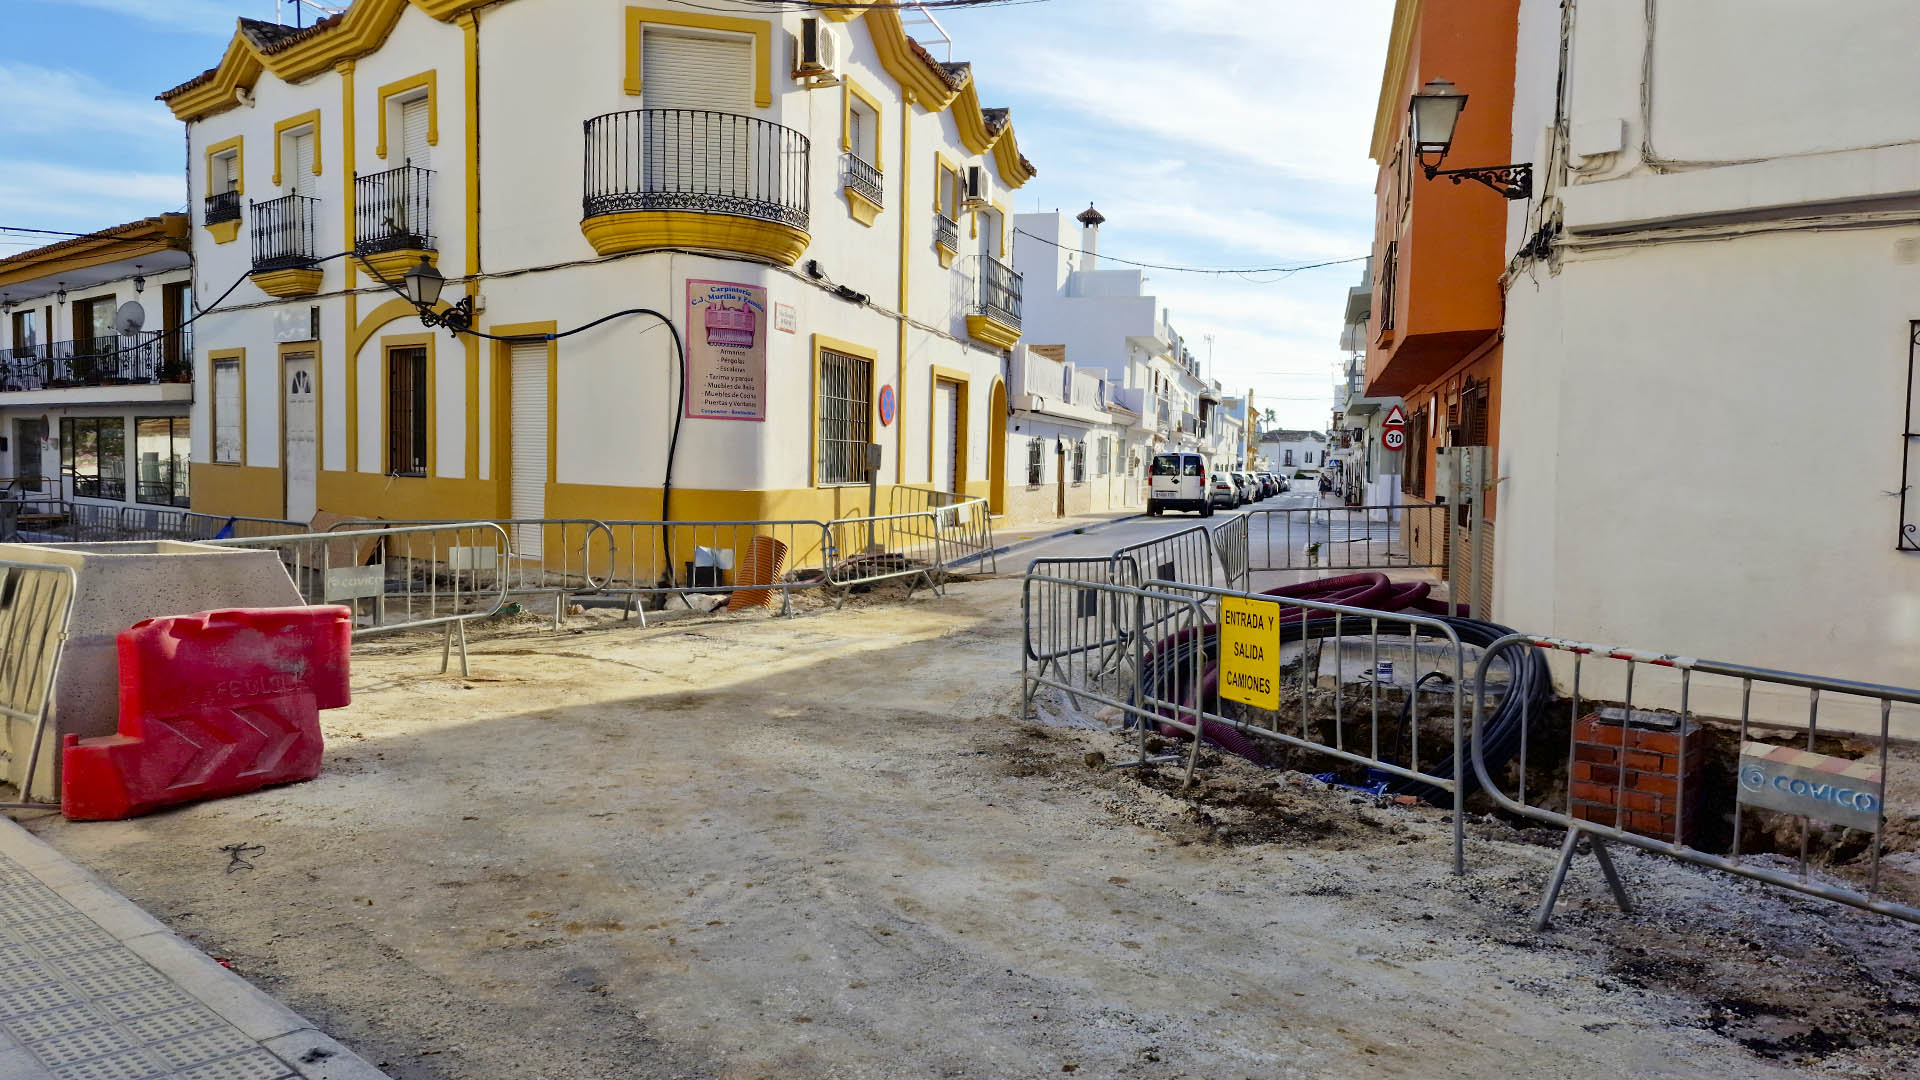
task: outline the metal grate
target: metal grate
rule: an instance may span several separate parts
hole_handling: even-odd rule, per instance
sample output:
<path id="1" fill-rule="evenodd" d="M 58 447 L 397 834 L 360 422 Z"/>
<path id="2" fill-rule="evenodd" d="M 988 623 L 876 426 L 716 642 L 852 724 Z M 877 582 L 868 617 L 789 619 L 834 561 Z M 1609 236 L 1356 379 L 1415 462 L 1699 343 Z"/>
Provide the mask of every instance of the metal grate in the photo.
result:
<path id="1" fill-rule="evenodd" d="M 233 190 L 207 195 L 204 202 L 203 224 L 209 225 L 222 222 L 238 220 L 241 215 L 240 192 Z"/>
<path id="2" fill-rule="evenodd" d="M 820 356 L 818 395 L 818 482 L 824 484 L 851 484 L 866 482 L 866 447 L 869 442 L 871 403 L 871 362 L 865 359 L 822 349 Z"/>
<path id="3" fill-rule="evenodd" d="M 583 213 L 586 217 L 642 210 L 678 210 L 736 215 L 807 229 L 809 140 L 799 132 L 757 118 L 693 109 L 641 109 L 607 114 L 585 121 Z"/>
<path id="4" fill-rule="evenodd" d="M 314 239 L 317 199 L 295 194 L 264 202 L 252 203 L 252 264 L 255 271 L 282 269 L 305 269 L 313 266 L 317 257 Z"/>
<path id="5" fill-rule="evenodd" d="M 850 152 L 842 154 L 842 172 L 844 185 L 866 198 L 877 206 L 884 206 L 882 177 L 877 168 Z"/>
<path id="6" fill-rule="evenodd" d="M 389 475 L 424 476 L 427 470 L 427 351 L 422 347 L 393 348 L 389 353 Z"/>
<path id="7" fill-rule="evenodd" d="M 934 227 L 934 241 L 947 251 L 957 253 L 960 245 L 958 223 L 944 213 L 937 212 Z"/>
<path id="8" fill-rule="evenodd" d="M 431 191 L 434 173 L 429 169 L 408 165 L 355 179 L 356 253 L 365 254 L 401 250 L 436 250 L 431 221 Z"/>
<path id="9" fill-rule="evenodd" d="M 1007 325 L 1017 328 L 1021 324 L 1022 306 L 1022 276 L 997 259 L 984 254 L 979 257 L 977 313 L 993 317 Z"/>

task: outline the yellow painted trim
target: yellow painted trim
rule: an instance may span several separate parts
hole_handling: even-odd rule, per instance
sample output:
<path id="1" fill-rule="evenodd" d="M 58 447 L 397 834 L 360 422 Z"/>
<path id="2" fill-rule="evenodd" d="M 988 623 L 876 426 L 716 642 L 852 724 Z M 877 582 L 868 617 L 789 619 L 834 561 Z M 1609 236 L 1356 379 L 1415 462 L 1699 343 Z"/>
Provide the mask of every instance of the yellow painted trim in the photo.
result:
<path id="1" fill-rule="evenodd" d="M 363 319 L 356 322 L 357 294 L 347 295 L 348 306 L 347 319 L 348 327 L 346 361 L 346 381 L 349 406 L 346 413 L 347 450 L 346 461 L 348 471 L 357 471 L 359 462 L 358 424 L 360 411 L 358 360 L 360 354 L 379 328 L 398 320 L 417 316 L 417 311 L 410 302 L 396 297 L 378 305 Z M 448 305 L 442 301 L 441 311 Z"/>
<path id="2" fill-rule="evenodd" d="M 274 126 L 274 168 L 271 184 L 277 188 L 283 184 L 283 169 L 282 164 L 284 136 L 301 128 L 311 126 L 314 143 L 312 174 L 318 177 L 322 172 L 322 146 L 320 125 L 321 113 L 318 108 L 277 121 Z"/>
<path id="3" fill-rule="evenodd" d="M 180 121 L 192 121 L 238 107 L 235 90 L 254 86 L 263 67 L 259 57 L 237 28 L 210 79 L 200 85 L 176 95 L 166 103 Z"/>
<path id="4" fill-rule="evenodd" d="M 988 441 L 988 496 L 990 513 L 1004 514 L 1006 510 L 1006 464 L 1007 436 L 1005 428 L 1007 413 L 1007 390 L 1005 380 L 996 375 L 990 385 L 984 429 Z"/>
<path id="5" fill-rule="evenodd" d="M 503 518 L 511 516 L 511 477 L 512 473 L 511 349 L 513 342 L 495 340 L 493 351 L 494 374 L 492 400 L 493 407 L 491 450 L 491 475 L 499 490 L 498 515 Z M 557 479 L 558 342 L 549 338 L 547 345 L 547 482 L 550 487 Z M 557 322 L 550 320 L 489 326 L 488 332 L 498 337 L 549 335 L 557 333 Z M 548 504 L 547 513 L 552 516 L 552 507 Z"/>
<path id="6" fill-rule="evenodd" d="M 247 376 L 246 349 L 242 347 L 218 350 L 208 349 L 208 371 L 209 463 L 225 466 L 243 466 L 247 459 L 248 443 L 247 420 Z M 217 401 L 214 392 L 216 363 L 226 360 L 236 360 L 239 378 L 240 438 L 240 459 L 234 462 L 223 462 L 214 460 L 219 419 L 215 412 Z M 190 475 L 190 494 L 193 490 Z"/>
<path id="7" fill-rule="evenodd" d="M 1023 162 L 1011 121 L 996 138 L 992 150 L 995 164 L 1005 185 L 1016 190 L 1037 174 Z"/>
<path id="8" fill-rule="evenodd" d="M 197 512 L 226 516 L 237 515 L 276 519 L 284 510 L 284 502 L 278 501 L 284 486 L 280 468 L 189 462 L 191 509 Z"/>
<path id="9" fill-rule="evenodd" d="M 238 218 L 205 226 L 216 244 L 230 243 L 236 239 L 242 223 Z"/>
<path id="10" fill-rule="evenodd" d="M 1006 203 L 995 201 L 991 204 L 998 217 L 998 234 L 996 242 L 997 257 L 1003 261 L 1007 261 L 1008 251 L 1008 245 L 1007 241 L 1012 225 L 1013 216 L 1010 208 Z"/>
<path id="11" fill-rule="evenodd" d="M 668 248 L 692 248 L 740 254 L 791 266 L 811 242 L 808 234 L 789 225 L 729 215 L 679 211 L 632 211 L 586 218 L 580 226 L 586 238 L 600 255 Z"/>
<path id="12" fill-rule="evenodd" d="M 356 257 L 352 262 L 363 260 L 365 265 L 381 278 L 396 283 L 424 257 L 430 265 L 437 266 L 437 252 L 433 250 L 408 248 L 374 253 Z"/>
<path id="13" fill-rule="evenodd" d="M 1399 118 L 1411 104 L 1401 97 L 1410 61 L 1414 31 L 1419 21 L 1421 0 L 1396 0 L 1370 147 L 1370 158 L 1377 164 L 1384 164 L 1399 128 Z"/>
<path id="14" fill-rule="evenodd" d="M 437 417 L 439 398 L 437 391 L 437 343 L 432 332 L 380 336 L 380 397 L 381 418 L 380 431 L 386 436 L 382 453 L 384 475 L 402 479 L 407 478 L 395 473 L 391 458 L 391 389 L 390 385 L 391 353 L 394 349 L 424 347 L 427 353 L 426 399 L 427 409 L 425 470 L 423 478 L 437 478 Z"/>
<path id="15" fill-rule="evenodd" d="M 625 9 L 625 65 L 624 92 L 629 95 L 643 94 L 642 49 L 643 27 L 654 25 L 752 35 L 755 43 L 754 76 L 755 105 L 762 108 L 770 108 L 773 102 L 770 73 L 773 56 L 772 23 L 768 20 L 697 13 L 690 11 L 630 6 Z"/>
<path id="16" fill-rule="evenodd" d="M 936 160 L 936 184 L 934 206 L 935 212 L 944 214 L 946 207 L 944 196 L 951 193 L 955 196 L 954 209 L 957 215 L 960 211 L 960 200 L 957 186 L 962 175 L 960 163 L 936 148 L 934 155 Z M 948 188 L 949 176 L 954 187 Z"/>
<path id="17" fill-rule="evenodd" d="M 470 296 L 477 292 L 478 282 L 470 279 L 481 270 L 480 195 L 480 155 L 479 118 L 480 110 L 478 16 L 476 11 L 466 10 L 459 15 L 458 22 L 463 32 L 465 90 L 466 188 L 466 272 L 469 276 L 467 291 Z"/>
<path id="18" fill-rule="evenodd" d="M 971 154 L 980 155 L 987 153 L 993 147 L 994 137 L 987 130 L 984 117 L 974 83 L 970 80 L 958 92 L 951 108 L 962 143 Z"/>
<path id="19" fill-rule="evenodd" d="M 351 60 L 343 60 L 335 65 L 335 71 L 340 76 L 342 101 L 342 204 L 345 209 L 343 216 L 343 251 L 352 251 L 356 244 L 357 195 L 355 189 L 355 179 L 357 172 L 356 139 L 356 113 L 354 97 L 355 63 Z M 343 274 L 346 287 L 350 289 L 357 287 L 358 272 L 355 258 L 348 258 L 343 261 Z M 316 461 L 316 470 L 324 468 L 324 462 Z"/>
<path id="20" fill-rule="evenodd" d="M 900 187 L 903 212 L 899 215 L 900 227 L 897 273 L 899 289 L 895 368 L 896 399 L 894 480 L 904 482 L 906 475 L 903 457 L 905 420 L 906 368 L 908 349 L 908 319 L 911 313 L 910 304 L 911 214 L 903 211 L 911 198 L 912 123 L 914 116 L 913 91 L 903 86 L 903 99 L 900 111 Z M 878 24 L 870 22 L 866 24 L 871 32 Z"/>
<path id="21" fill-rule="evenodd" d="M 316 509 L 318 493 L 318 475 L 324 468 L 324 397 L 322 391 L 324 372 L 321 341 L 317 339 L 281 344 L 277 347 L 280 444 L 275 453 L 281 473 L 282 510 L 272 516 L 284 516 L 286 505 L 286 484 L 290 477 L 285 456 L 286 428 L 286 361 L 290 355 L 310 355 L 313 359 L 315 410 L 315 449 Z"/>
<path id="22" fill-rule="evenodd" d="M 846 22 L 859 17 L 863 13 L 852 5 L 859 2 L 859 0 L 843 0 L 849 6 L 818 9 L 817 13 L 832 22 Z"/>
<path id="23" fill-rule="evenodd" d="M 1019 327 L 1010 326 L 988 315 L 975 314 L 967 316 L 967 325 L 969 336 L 1000 348 L 1010 348 L 1017 343 L 1020 337 Z"/>
<path id="24" fill-rule="evenodd" d="M 957 384 L 959 388 L 957 399 L 958 408 L 956 444 L 956 492 L 964 494 L 967 486 L 970 419 L 970 374 L 958 369 L 932 364 L 929 368 L 929 425 L 927 438 L 929 483 L 937 487 L 937 477 L 933 476 L 935 457 L 934 450 L 938 432 L 935 421 L 939 384 L 945 382 Z"/>
<path id="25" fill-rule="evenodd" d="M 823 349 L 867 360 L 870 365 L 869 406 L 869 440 L 877 442 L 881 426 L 878 414 L 878 400 L 882 377 L 877 350 L 851 342 L 816 333 L 811 336 L 811 376 L 808 406 L 808 468 L 809 486 L 816 488 L 838 488 L 850 485 L 822 483 L 819 477 L 819 392 Z M 896 429 L 900 422 L 899 392 L 896 387 Z"/>
<path id="26" fill-rule="evenodd" d="M 939 111 L 948 107 L 956 98 L 958 91 L 927 65 L 911 44 L 902 24 L 896 6 L 870 8 L 863 17 L 883 68 L 901 85 L 904 94 L 931 111 Z"/>
<path id="27" fill-rule="evenodd" d="M 855 152 L 851 139 L 851 124 L 852 102 L 856 97 L 872 111 L 874 118 L 873 132 L 874 138 L 873 157 L 871 163 L 876 170 L 884 172 L 883 157 L 882 125 L 884 121 L 884 111 L 879 97 L 856 82 L 849 75 L 842 78 L 842 125 L 840 143 L 842 151 Z"/>
<path id="28" fill-rule="evenodd" d="M 288 298 L 312 295 L 320 290 L 324 271 L 318 268 L 294 268 L 255 272 L 249 275 L 252 281 L 266 294 L 279 298 Z"/>
<path id="29" fill-rule="evenodd" d="M 880 204 L 874 203 L 866 196 L 851 186 L 844 186 L 843 191 L 847 198 L 851 217 L 863 226 L 871 227 L 883 209 Z"/>
<path id="30" fill-rule="evenodd" d="M 389 100 L 396 96 L 424 88 L 428 109 L 428 121 L 427 140 L 430 145 L 437 145 L 439 140 L 438 119 L 437 68 L 385 84 L 378 88 L 376 98 L 378 114 L 376 156 L 383 159 L 388 157 Z"/>
<path id="31" fill-rule="evenodd" d="M 206 195 L 215 194 L 211 189 L 211 180 L 213 173 L 213 160 L 230 150 L 234 152 L 236 168 L 235 173 L 235 192 L 244 194 L 244 135 L 237 135 L 230 138 L 208 145 L 204 153 L 205 161 L 204 185 Z"/>
<path id="32" fill-rule="evenodd" d="M 372 338 L 374 331 L 387 324 L 402 318 L 417 316 L 417 311 L 411 302 L 396 297 L 379 304 L 356 326 L 350 327 L 348 335 L 348 355 L 357 355 Z"/>

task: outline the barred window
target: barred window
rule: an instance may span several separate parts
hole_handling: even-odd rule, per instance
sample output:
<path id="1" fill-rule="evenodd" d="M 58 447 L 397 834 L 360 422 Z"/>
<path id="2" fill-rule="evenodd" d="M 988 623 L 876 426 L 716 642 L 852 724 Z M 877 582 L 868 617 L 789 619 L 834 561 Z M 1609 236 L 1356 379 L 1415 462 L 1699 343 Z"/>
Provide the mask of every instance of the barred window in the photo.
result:
<path id="1" fill-rule="evenodd" d="M 1072 454 L 1072 481 L 1076 484 L 1084 483 L 1086 478 L 1086 445 L 1084 441 L 1073 443 Z"/>
<path id="2" fill-rule="evenodd" d="M 1097 469 L 1096 475 L 1105 476 L 1111 474 L 1111 446 L 1110 439 L 1103 437 L 1099 440 L 1098 448 Z"/>
<path id="3" fill-rule="evenodd" d="M 1043 443 L 1041 439 L 1036 438 L 1028 440 L 1027 482 L 1029 486 L 1039 486 L 1043 480 Z"/>
<path id="4" fill-rule="evenodd" d="M 427 427 L 428 405 L 427 350 L 421 346 L 389 349 L 389 443 L 388 474 L 400 476 L 425 476 L 427 471 Z"/>
<path id="5" fill-rule="evenodd" d="M 871 387 L 871 362 L 866 359 L 824 349 L 820 352 L 816 441 L 818 457 L 817 475 L 819 484 L 851 484 L 866 482 L 866 447 L 870 441 Z"/>

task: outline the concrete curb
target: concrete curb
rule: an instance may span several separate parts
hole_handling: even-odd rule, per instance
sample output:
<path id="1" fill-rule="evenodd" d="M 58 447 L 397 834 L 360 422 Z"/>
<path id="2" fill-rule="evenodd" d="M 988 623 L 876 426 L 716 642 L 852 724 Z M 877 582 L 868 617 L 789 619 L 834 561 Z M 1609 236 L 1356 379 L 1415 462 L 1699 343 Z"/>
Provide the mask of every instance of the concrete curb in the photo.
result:
<path id="1" fill-rule="evenodd" d="M 315 1028 L 309 1022 L 188 943 L 91 872 L 65 856 L 9 818 L 0 815 L 0 854 L 14 861 L 182 991 L 272 1053 L 306 1080 L 390 1080 L 385 1073 Z M 0 1057 L 0 1077 L 11 1077 L 5 1059 Z"/>

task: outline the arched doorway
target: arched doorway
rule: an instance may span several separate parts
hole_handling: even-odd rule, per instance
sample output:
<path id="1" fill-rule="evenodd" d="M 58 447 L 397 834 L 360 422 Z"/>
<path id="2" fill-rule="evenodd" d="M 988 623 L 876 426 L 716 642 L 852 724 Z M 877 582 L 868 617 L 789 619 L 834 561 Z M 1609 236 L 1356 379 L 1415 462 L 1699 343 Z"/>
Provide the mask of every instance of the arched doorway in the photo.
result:
<path id="1" fill-rule="evenodd" d="M 1005 460 L 1007 443 L 1006 420 L 1008 414 L 1005 382 L 995 379 L 990 392 L 989 407 L 984 427 L 989 439 L 988 458 L 989 506 L 991 514 L 1004 514 L 1006 510 Z"/>

